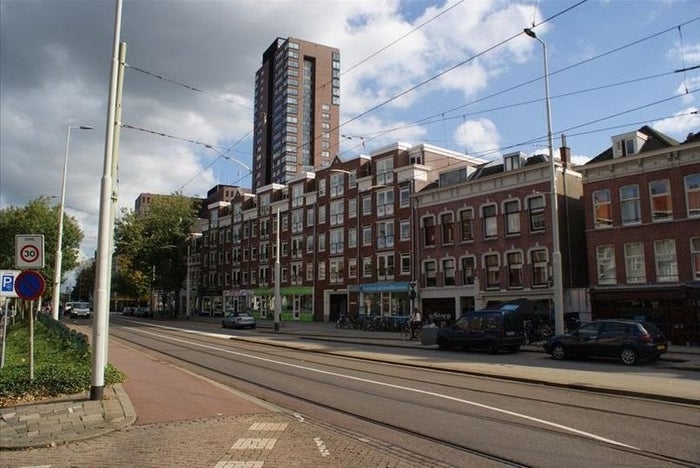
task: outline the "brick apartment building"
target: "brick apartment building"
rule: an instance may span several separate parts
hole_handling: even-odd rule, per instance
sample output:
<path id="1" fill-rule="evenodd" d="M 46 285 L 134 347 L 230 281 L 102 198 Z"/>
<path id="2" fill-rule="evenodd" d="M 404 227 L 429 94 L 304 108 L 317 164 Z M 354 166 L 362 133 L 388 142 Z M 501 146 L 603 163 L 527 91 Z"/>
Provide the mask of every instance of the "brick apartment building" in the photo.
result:
<path id="1" fill-rule="evenodd" d="M 586 236 L 592 313 L 594 318 L 619 317 L 647 319 L 658 325 L 674 343 L 700 343 L 700 134 L 691 134 L 684 142 L 680 143 L 645 125 L 638 130 L 612 137 L 612 146 L 583 166 Z"/>

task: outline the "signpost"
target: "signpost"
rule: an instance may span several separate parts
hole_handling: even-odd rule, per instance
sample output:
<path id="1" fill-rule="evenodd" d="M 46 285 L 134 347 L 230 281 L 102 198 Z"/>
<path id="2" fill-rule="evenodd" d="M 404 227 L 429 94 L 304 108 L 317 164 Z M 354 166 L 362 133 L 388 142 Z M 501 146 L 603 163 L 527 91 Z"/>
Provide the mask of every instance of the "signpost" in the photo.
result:
<path id="1" fill-rule="evenodd" d="M 30 381 L 33 381 L 34 373 L 34 343 L 33 328 L 34 306 L 34 301 L 43 295 L 45 288 L 45 281 L 42 275 L 34 271 L 28 270 L 20 273 L 15 280 L 15 291 L 19 297 L 25 300 L 31 301 L 29 326 L 30 334 Z M 43 244 L 43 236 L 42 241 Z"/>
<path id="2" fill-rule="evenodd" d="M 4 298 L 4 314 L 2 318 L 2 324 L 3 328 L 2 333 L 2 351 L 0 357 L 0 369 L 4 368 L 7 328 L 9 318 L 9 298 L 17 298 L 18 296 L 14 290 L 14 286 L 16 278 L 21 272 L 18 270 L 0 270 L 0 297 Z"/>
<path id="3" fill-rule="evenodd" d="M 15 259 L 16 268 L 21 269 L 44 269 L 44 235 L 15 235 L 15 241 L 16 252 Z"/>

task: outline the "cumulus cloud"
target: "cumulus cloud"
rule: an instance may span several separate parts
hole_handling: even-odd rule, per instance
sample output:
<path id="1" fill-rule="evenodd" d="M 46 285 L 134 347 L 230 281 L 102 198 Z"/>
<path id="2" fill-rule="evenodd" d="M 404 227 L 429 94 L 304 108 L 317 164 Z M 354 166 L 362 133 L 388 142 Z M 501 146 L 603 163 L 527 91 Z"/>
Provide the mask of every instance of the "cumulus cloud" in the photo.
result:
<path id="1" fill-rule="evenodd" d="M 499 154 L 500 138 L 495 124 L 487 118 L 467 121 L 458 126 L 453 137 L 458 143 L 464 147 L 466 153 L 487 159 L 496 159 Z"/>

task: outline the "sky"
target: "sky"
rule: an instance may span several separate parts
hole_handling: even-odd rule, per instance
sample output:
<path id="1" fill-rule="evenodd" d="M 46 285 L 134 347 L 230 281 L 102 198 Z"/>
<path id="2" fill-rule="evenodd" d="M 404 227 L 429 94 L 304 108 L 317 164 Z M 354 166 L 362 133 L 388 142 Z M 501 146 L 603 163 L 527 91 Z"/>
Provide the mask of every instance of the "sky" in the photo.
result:
<path id="1" fill-rule="evenodd" d="M 699 130 L 700 48 L 700 1 L 696 0 L 326 0 L 195 0 L 123 0 L 120 37 L 126 48 L 118 175 L 120 208 L 132 209 L 139 193 L 179 193 L 202 197 L 217 183 L 250 187 L 254 77 L 266 48 L 278 37 L 294 37 L 338 48 L 341 54 L 341 158 L 348 160 L 395 142 L 435 145 L 489 161 L 518 150 L 529 155 L 547 152 L 547 126 L 543 56 L 546 49 L 554 147 L 559 148 L 564 134 L 576 162 L 583 163 L 611 146 L 611 137 L 648 125 L 679 141 Z M 0 0 L 0 208 L 23 205 L 40 196 L 60 198 L 66 144 L 69 140 L 65 211 L 76 219 L 86 235 L 80 252 L 91 257 L 97 246 L 100 188 L 103 171 L 116 7 L 115 1 L 29 0 Z M 532 28 L 542 43 L 524 34 L 523 28 Z M 93 126 L 92 130 L 70 129 L 80 126 Z"/>

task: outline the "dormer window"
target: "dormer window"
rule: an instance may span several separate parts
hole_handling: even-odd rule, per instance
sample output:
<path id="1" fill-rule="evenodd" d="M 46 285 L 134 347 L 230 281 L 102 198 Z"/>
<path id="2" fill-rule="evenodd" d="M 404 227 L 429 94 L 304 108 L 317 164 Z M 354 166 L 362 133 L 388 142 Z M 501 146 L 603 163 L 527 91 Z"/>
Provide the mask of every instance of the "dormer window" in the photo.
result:
<path id="1" fill-rule="evenodd" d="M 613 157 L 618 158 L 637 154 L 648 137 L 640 132 L 633 132 L 613 137 Z"/>
<path id="2" fill-rule="evenodd" d="M 509 154 L 503 156 L 504 164 L 504 171 L 506 172 L 519 169 L 523 167 L 524 158 L 522 153 L 518 152 L 519 153 Z"/>

